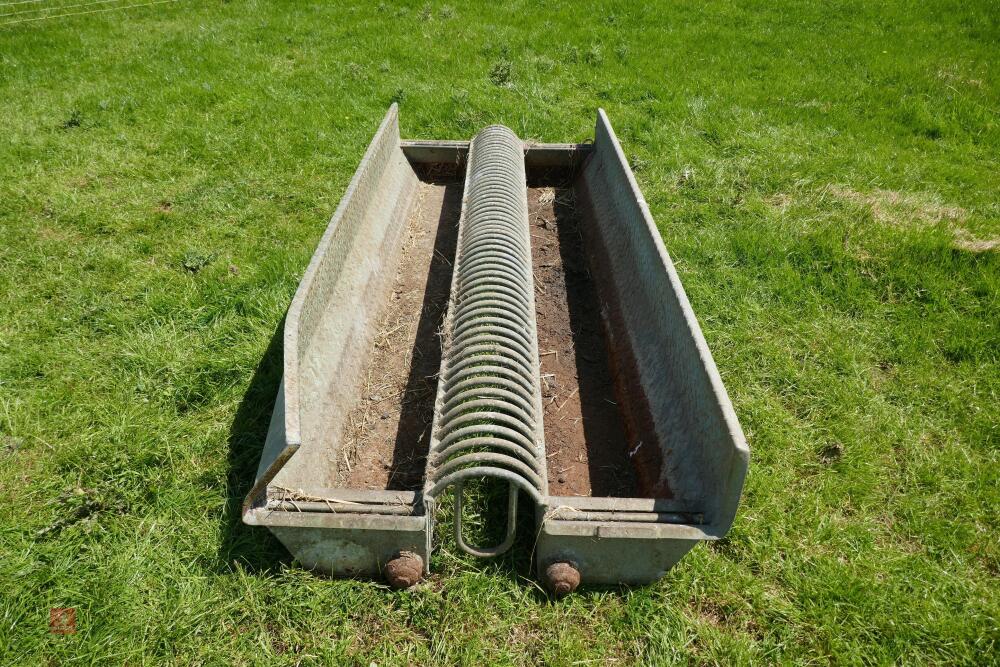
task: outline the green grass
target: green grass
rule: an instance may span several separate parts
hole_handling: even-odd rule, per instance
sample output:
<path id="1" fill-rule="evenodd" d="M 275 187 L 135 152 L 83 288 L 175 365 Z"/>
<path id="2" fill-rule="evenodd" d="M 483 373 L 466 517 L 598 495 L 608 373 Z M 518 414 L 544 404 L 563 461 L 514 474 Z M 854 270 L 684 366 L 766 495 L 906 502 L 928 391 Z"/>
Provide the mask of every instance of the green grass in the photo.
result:
<path id="1" fill-rule="evenodd" d="M 291 664 L 972 663 L 1000 663 L 999 437 L 1000 433 L 1000 75 L 1000 14 L 994 2 L 674 3 L 641 9 L 624 2 L 586 7 L 568 2 L 346 6 L 185 0 L 175 3 L 0 27 L 0 497 L 0 664 Z M 237 508 L 251 481 L 280 371 L 280 344 L 273 341 L 301 273 L 386 107 L 400 101 L 404 137 L 467 138 L 485 124 L 502 121 L 527 139 L 574 142 L 591 137 L 596 107 L 607 108 L 693 303 L 752 447 L 751 469 L 740 513 L 727 540 L 699 546 L 660 582 L 646 588 L 590 590 L 553 603 L 534 588 L 523 553 L 491 564 L 458 557 L 445 527 L 430 581 L 409 592 L 393 592 L 374 582 L 328 580 L 300 569 L 266 531 L 240 526 Z M 49 607 L 76 607 L 80 632 L 65 637 L 48 633 Z M 33 6 L 0 4 L 0 15 Z"/>

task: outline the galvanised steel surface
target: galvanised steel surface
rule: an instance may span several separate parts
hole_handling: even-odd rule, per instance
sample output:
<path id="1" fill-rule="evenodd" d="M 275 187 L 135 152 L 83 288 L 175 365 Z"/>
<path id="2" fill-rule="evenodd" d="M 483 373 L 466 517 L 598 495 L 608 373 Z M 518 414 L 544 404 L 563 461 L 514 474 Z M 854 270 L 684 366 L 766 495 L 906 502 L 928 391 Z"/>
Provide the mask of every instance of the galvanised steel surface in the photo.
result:
<path id="1" fill-rule="evenodd" d="M 454 484 L 456 541 L 463 550 L 478 556 L 494 556 L 507 550 L 513 542 L 518 490 L 522 489 L 539 504 L 547 494 L 547 476 L 541 413 L 535 305 L 527 205 L 523 142 L 505 126 L 491 126 L 478 133 L 471 143 L 450 305 L 445 324 L 446 337 L 427 466 L 424 499 L 432 516 L 436 497 Z M 483 548 L 467 545 L 462 534 L 461 509 L 464 482 L 472 478 L 494 477 L 509 481 L 508 526 L 505 540 L 497 547 Z"/>
<path id="2" fill-rule="evenodd" d="M 584 219 L 581 228 L 591 271 L 599 278 L 596 283 L 618 400 L 625 418 L 630 462 L 639 481 L 638 498 L 548 497 L 546 507 L 539 507 L 540 529 L 535 548 L 536 564 L 552 591 L 561 592 L 576 585 L 560 576 L 568 563 L 586 584 L 645 583 L 659 578 L 699 541 L 720 539 L 727 533 L 735 517 L 749 462 L 749 449 L 731 403 L 676 270 L 605 111 L 599 109 L 592 153 L 574 177 L 573 188 Z"/>
<path id="3" fill-rule="evenodd" d="M 400 141 L 396 105 L 391 106 L 308 266 L 285 321 L 284 372 L 254 487 L 244 505 L 244 522 L 269 527 L 304 566 L 337 575 L 386 575 L 395 586 L 412 585 L 429 568 L 436 497 L 450 485 L 461 503 L 463 480 L 493 476 L 510 482 L 508 537 L 497 548 L 481 549 L 465 544 L 458 524 L 459 544 L 479 556 L 499 553 L 511 544 L 517 489 L 524 490 L 537 507 L 538 535 L 533 547 L 538 574 L 557 595 L 571 591 L 580 583 L 642 583 L 656 580 L 699 541 L 723 538 L 734 519 L 748 466 L 749 450 L 730 401 L 679 278 L 606 114 L 599 109 L 593 144 L 523 144 L 506 128 L 488 128 L 472 141 Z M 402 225 L 414 207 L 420 176 L 428 168 L 467 169 L 459 246 L 445 331 L 447 346 L 438 384 L 432 441 L 421 492 L 336 487 L 336 468 L 341 455 L 337 432 L 357 398 L 380 305 L 399 255 Z M 565 174 L 581 216 L 580 228 L 589 269 L 594 276 L 618 403 L 626 424 L 627 443 L 586 443 L 590 446 L 626 446 L 638 482 L 635 497 L 549 496 L 542 432 L 535 311 L 526 210 L 526 175 L 557 169 Z"/>
<path id="4" fill-rule="evenodd" d="M 317 247 L 288 309 L 283 332 L 283 372 L 255 483 L 242 507 L 245 524 L 267 526 L 307 568 L 338 575 L 378 575 L 392 560 L 404 553 L 423 570 L 429 556 L 430 528 L 417 492 L 336 488 L 336 463 L 342 459 L 339 438 L 345 418 L 358 396 L 381 305 L 377 296 L 387 291 L 401 250 L 403 229 L 420 180 L 401 148 L 397 105 L 392 105 L 377 131 Z"/>

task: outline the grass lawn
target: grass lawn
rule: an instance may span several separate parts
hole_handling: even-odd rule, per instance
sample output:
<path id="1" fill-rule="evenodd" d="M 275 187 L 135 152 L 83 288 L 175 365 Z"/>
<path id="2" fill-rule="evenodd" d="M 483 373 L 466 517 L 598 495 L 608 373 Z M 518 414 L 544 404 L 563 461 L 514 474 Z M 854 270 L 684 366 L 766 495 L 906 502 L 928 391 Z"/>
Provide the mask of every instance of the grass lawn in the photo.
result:
<path id="1" fill-rule="evenodd" d="M 789 2 L 613 3 L 531 2 L 370 4 L 185 0 L 129 9 L 127 0 L 73 8 L 79 0 L 0 2 L 0 664 L 292 664 L 1000 663 L 1000 71 L 1000 11 L 994 2 Z M 610 115 L 683 281 L 751 444 L 751 469 L 740 513 L 727 540 L 698 546 L 659 583 L 644 588 L 587 590 L 553 603 L 534 586 L 524 550 L 493 563 L 461 557 L 443 528 L 431 580 L 406 593 L 376 583 L 325 579 L 302 569 L 265 530 L 241 526 L 237 509 L 252 480 L 281 369 L 279 328 L 298 281 L 377 124 L 393 100 L 400 103 L 403 135 L 410 138 L 468 138 L 486 123 L 503 122 L 526 139 L 579 142 L 591 136 L 597 106 Z M 76 607 L 77 634 L 50 634 L 50 607 Z M 14 24 L 15 20 L 97 9 L 106 11 Z"/>

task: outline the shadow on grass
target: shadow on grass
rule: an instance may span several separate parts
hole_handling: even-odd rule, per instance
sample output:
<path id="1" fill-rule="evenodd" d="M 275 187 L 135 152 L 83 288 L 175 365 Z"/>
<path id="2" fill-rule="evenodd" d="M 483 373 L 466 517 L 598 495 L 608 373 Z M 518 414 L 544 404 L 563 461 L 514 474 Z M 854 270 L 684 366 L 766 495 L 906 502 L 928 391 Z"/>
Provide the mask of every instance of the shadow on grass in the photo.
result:
<path id="1" fill-rule="evenodd" d="M 280 542 L 265 528 L 248 526 L 242 523 L 241 512 L 242 503 L 254 482 L 282 374 L 283 362 L 282 348 L 284 317 L 275 331 L 242 399 L 230 429 L 228 440 L 229 449 L 228 458 L 227 499 L 223 522 L 223 534 L 218 553 L 219 569 L 230 572 L 235 563 L 252 572 L 276 572 L 283 563 L 291 562 L 291 557 Z"/>

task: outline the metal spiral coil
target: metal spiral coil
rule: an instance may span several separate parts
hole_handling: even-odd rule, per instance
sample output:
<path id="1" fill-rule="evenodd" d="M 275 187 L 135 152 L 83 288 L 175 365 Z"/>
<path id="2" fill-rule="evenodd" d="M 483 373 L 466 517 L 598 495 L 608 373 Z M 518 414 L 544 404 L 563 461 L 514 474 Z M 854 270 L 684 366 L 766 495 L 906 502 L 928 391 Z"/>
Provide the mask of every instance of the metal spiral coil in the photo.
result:
<path id="1" fill-rule="evenodd" d="M 455 484 L 456 515 L 455 520 L 456 541 L 463 550 L 478 556 L 492 556 L 505 552 L 513 542 L 518 490 L 524 490 L 540 505 L 548 493 L 538 370 L 539 364 L 523 147 L 521 140 L 505 126 L 491 126 L 478 133 L 471 143 L 450 305 L 445 325 L 446 338 L 430 447 L 424 496 L 433 512 L 433 500 L 448 487 Z M 463 540 L 461 525 L 462 486 L 466 480 L 488 477 L 509 481 L 508 526 L 505 542 L 493 548 L 472 547 Z"/>

